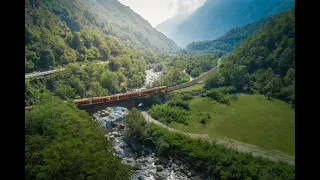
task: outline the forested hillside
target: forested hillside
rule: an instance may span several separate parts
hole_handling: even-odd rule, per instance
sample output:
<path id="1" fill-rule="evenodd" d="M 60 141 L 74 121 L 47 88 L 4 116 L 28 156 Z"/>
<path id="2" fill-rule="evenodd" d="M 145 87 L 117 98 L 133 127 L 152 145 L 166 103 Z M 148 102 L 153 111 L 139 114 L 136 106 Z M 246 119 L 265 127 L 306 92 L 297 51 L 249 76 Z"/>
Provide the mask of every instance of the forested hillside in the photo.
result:
<path id="1" fill-rule="evenodd" d="M 45 95 L 43 100 L 33 107 L 32 111 L 27 111 L 25 115 L 25 179 L 29 180 L 40 179 L 62 180 L 63 179 L 86 179 L 129 180 L 133 172 L 129 166 L 122 164 L 119 158 L 114 156 L 111 144 L 108 139 L 104 136 L 105 132 L 99 126 L 86 112 L 78 109 L 74 103 L 70 102 L 64 102 L 58 98 L 49 95 Z"/>
<path id="2" fill-rule="evenodd" d="M 50 1 L 42 0 L 25 0 L 25 72 L 30 72 L 36 70 L 49 69 L 56 66 L 78 61 L 91 60 L 98 59 L 105 60 L 125 54 L 129 54 L 133 49 L 156 52 L 163 51 L 175 51 L 180 48 L 171 40 L 151 27 L 149 23 L 129 8 L 123 5 L 116 0 L 77 0 L 73 1 L 61 0 L 54 0 Z M 139 52 L 131 52 L 136 54 Z"/>
<path id="3" fill-rule="evenodd" d="M 211 53 L 220 53 L 218 52 L 225 54 L 230 53 L 239 42 L 245 39 L 255 32 L 258 28 L 269 22 L 272 17 L 273 16 L 268 16 L 259 20 L 241 27 L 236 27 L 232 29 L 226 33 L 222 36 L 214 40 L 201 41 L 197 42 L 190 43 L 190 44 L 186 46 L 186 51 L 189 52 Z"/>
<path id="4" fill-rule="evenodd" d="M 282 99 L 295 105 L 295 9 L 294 7 L 289 10 L 278 15 L 273 18 L 264 26 L 259 29 L 252 35 L 237 46 L 232 55 L 222 59 L 221 67 L 217 73 L 213 73 L 206 81 L 206 88 L 214 88 L 222 86 L 234 86 L 238 91 L 251 89 L 266 95 L 270 98 L 272 97 Z"/>

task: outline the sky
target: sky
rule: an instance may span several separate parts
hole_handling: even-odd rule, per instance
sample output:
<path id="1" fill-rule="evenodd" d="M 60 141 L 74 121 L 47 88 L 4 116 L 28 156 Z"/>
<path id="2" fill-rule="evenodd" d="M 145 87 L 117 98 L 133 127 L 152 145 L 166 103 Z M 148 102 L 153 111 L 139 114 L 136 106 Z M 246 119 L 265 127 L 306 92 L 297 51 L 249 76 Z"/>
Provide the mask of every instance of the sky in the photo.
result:
<path id="1" fill-rule="evenodd" d="M 145 19 L 154 27 L 159 24 L 166 20 L 179 15 L 186 16 L 190 14 L 203 4 L 206 0 L 117 0 L 119 1 L 123 4 L 130 7 L 130 8 L 141 16 Z"/>

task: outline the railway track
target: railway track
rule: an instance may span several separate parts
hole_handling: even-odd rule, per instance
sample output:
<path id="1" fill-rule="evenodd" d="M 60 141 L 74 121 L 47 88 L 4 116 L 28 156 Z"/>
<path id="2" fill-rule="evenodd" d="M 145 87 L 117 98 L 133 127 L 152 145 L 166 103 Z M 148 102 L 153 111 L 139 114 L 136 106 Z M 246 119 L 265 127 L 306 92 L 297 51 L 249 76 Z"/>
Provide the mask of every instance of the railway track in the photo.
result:
<path id="1" fill-rule="evenodd" d="M 203 75 L 188 82 L 180 84 L 175 86 L 170 87 L 162 86 L 164 87 L 159 87 L 143 90 L 121 94 L 112 95 L 108 96 L 97 97 L 89 98 L 77 99 L 73 101 L 79 106 L 84 106 L 100 104 L 111 102 L 124 100 L 151 95 L 164 93 L 184 88 L 200 83 L 202 83 L 205 78 L 213 71 L 221 65 L 217 65 L 217 66 L 206 72 Z M 27 106 L 26 105 L 25 110 L 31 110 L 33 106 Z"/>

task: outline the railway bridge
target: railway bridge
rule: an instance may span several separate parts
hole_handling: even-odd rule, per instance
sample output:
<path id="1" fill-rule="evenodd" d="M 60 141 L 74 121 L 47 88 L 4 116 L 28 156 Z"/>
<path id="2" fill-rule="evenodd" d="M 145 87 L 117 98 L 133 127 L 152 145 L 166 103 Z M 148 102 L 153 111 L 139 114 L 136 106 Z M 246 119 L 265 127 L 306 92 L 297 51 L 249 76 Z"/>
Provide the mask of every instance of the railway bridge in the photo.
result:
<path id="1" fill-rule="evenodd" d="M 133 107 L 138 106 L 138 104 L 142 103 L 146 103 L 147 99 L 146 97 L 154 95 L 162 95 L 168 92 L 184 88 L 191 86 L 195 84 L 203 83 L 203 80 L 213 71 L 220 66 L 218 64 L 217 66 L 210 70 L 206 72 L 201 76 L 197 78 L 196 78 L 191 81 L 174 86 L 170 87 L 165 86 L 148 89 L 121 94 L 117 94 L 108 96 L 97 97 L 78 99 L 74 100 L 74 101 L 80 109 L 85 109 L 89 111 L 92 110 L 96 110 L 102 108 L 116 106 L 120 106 L 125 107 L 130 109 Z M 26 105 L 25 110 L 31 110 L 33 106 L 27 106 Z"/>

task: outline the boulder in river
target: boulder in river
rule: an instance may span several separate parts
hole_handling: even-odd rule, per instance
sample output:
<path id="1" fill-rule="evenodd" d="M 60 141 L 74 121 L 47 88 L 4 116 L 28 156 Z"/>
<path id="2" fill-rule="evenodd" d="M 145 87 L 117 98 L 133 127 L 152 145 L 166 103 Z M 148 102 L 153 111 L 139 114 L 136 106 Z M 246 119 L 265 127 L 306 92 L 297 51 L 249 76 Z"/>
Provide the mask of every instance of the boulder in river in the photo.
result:
<path id="1" fill-rule="evenodd" d="M 165 168 L 161 165 L 157 165 L 156 167 L 157 171 L 163 171 L 164 169 Z"/>
<path id="2" fill-rule="evenodd" d="M 159 160 L 161 164 L 167 164 L 169 161 L 170 160 L 166 157 L 162 157 L 164 156 L 158 158 L 158 160 Z"/>
<path id="3" fill-rule="evenodd" d="M 185 167 L 182 163 L 180 167 L 181 168 L 179 168 L 181 172 L 185 172 Z"/>
<path id="4" fill-rule="evenodd" d="M 137 170 L 141 168 L 141 164 L 137 163 L 134 165 L 134 170 Z"/>
<path id="5" fill-rule="evenodd" d="M 159 172 L 155 175 L 155 179 L 158 180 L 166 180 L 170 175 L 171 174 L 167 171 L 161 171 L 163 172 Z"/>
<path id="6" fill-rule="evenodd" d="M 120 136 L 119 135 L 119 133 L 115 131 L 113 132 L 110 133 L 110 134 L 115 136 L 116 137 Z"/>

